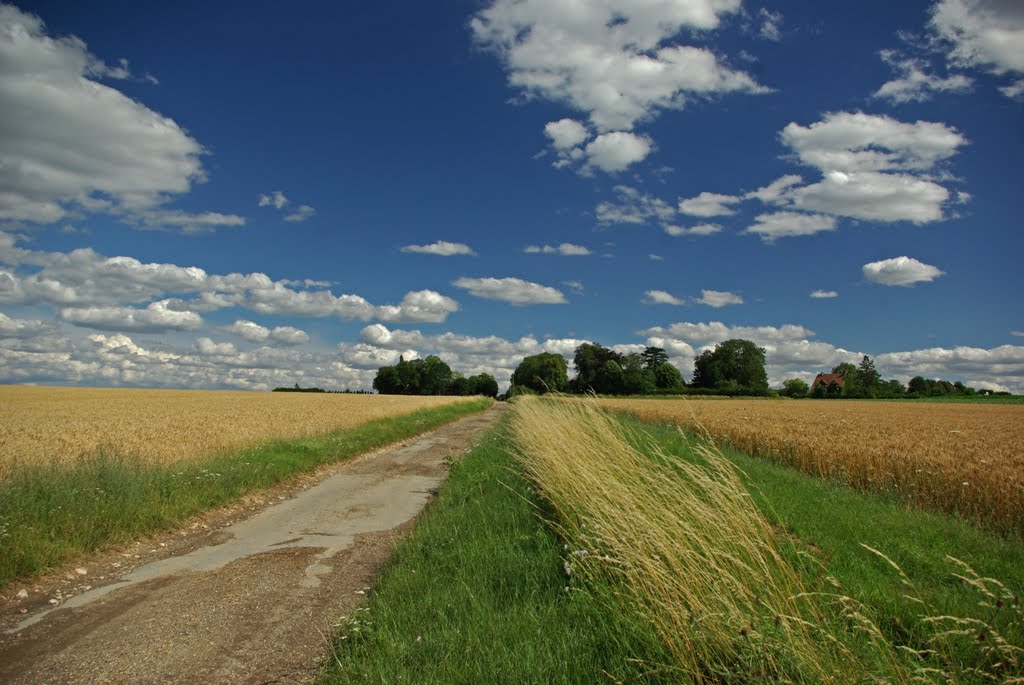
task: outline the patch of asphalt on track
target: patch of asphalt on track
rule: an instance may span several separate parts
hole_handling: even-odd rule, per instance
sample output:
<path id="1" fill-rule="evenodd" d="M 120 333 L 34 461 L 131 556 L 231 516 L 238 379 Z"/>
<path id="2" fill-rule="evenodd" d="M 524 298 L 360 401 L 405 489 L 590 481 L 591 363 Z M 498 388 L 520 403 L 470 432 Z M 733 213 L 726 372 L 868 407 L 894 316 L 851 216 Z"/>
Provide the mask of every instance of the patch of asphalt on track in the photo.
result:
<path id="1" fill-rule="evenodd" d="M 462 419 L 392 447 L 348 460 L 319 482 L 209 536 L 211 544 L 141 565 L 107 585 L 87 590 L 58 605 L 20 616 L 20 623 L 0 638 L 0 682 L 20 683 L 165 682 L 282 683 L 309 682 L 327 653 L 338 619 L 354 610 L 398 540 L 446 476 L 449 457 L 468 451 L 508 406 L 498 403 L 487 412 Z"/>

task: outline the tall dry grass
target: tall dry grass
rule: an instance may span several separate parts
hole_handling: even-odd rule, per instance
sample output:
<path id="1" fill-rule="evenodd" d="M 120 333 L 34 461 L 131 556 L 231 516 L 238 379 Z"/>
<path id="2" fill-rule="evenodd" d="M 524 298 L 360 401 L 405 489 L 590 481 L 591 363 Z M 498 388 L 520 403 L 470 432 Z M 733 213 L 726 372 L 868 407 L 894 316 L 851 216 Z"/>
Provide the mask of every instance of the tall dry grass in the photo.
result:
<path id="1" fill-rule="evenodd" d="M 1007 620 L 980 620 L 941 616 L 929 618 L 922 602 L 922 625 L 932 645 L 916 651 L 893 645 L 870 619 L 865 606 L 812 579 L 825 570 L 790 540 L 779 536 L 759 512 L 733 466 L 712 446 L 695 444 L 695 462 L 668 455 L 647 435 L 627 432 L 622 424 L 587 400 L 518 398 L 511 423 L 517 454 L 528 476 L 555 511 L 555 524 L 567 542 L 566 575 L 586 581 L 584 586 L 620 608 L 625 619 L 653 626 L 673 660 L 671 664 L 651 664 L 652 668 L 675 670 L 681 682 L 925 683 L 1022 682 L 1021 613 L 1018 599 L 992 579 L 982 579 L 964 566 L 960 577 L 980 591 L 982 601 L 997 609 L 1012 602 Z M 912 594 L 910 580 L 894 565 Z"/>
<path id="2" fill-rule="evenodd" d="M 20 465 L 70 464 L 82 457 L 100 453 L 129 456 L 152 464 L 165 464 L 217 455 L 271 440 L 310 437 L 388 417 L 396 416 L 475 398 L 308 393 L 262 393 L 227 391 L 104 389 L 57 387 L 0 386 L 0 478 Z"/>
<path id="3" fill-rule="evenodd" d="M 594 579 L 597 588 L 606 577 L 622 592 L 612 601 L 620 601 L 629 616 L 654 625 L 675 662 L 670 666 L 697 682 L 749 675 L 764 680 L 793 678 L 805 682 L 844 682 L 850 671 L 843 665 L 856 658 L 838 641 L 829 641 L 814 596 L 781 549 L 782 544 L 752 501 L 730 463 L 710 449 L 702 450 L 703 465 L 670 457 L 639 435 L 624 434 L 622 425 L 586 401 L 518 399 L 511 427 L 525 470 L 557 512 L 558 525 L 566 539 L 579 546 L 565 570 Z"/>
<path id="4" fill-rule="evenodd" d="M 758 457 L 763 457 L 817 476 L 834 479 L 861 489 L 891 493 L 914 506 L 954 513 L 989 528 L 1024 536 L 1024 406 L 866 402 L 844 402 L 825 400 L 732 400 L 728 401 L 607 399 L 600 401 L 602 407 L 630 413 L 645 421 L 672 422 Z"/>

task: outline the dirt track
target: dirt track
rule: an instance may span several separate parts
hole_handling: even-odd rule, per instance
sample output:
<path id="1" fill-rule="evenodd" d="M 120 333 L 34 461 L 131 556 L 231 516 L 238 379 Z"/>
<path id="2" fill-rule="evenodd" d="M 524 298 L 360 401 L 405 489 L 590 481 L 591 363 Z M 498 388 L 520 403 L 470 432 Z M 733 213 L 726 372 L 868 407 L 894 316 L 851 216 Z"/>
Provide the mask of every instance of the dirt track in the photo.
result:
<path id="1" fill-rule="evenodd" d="M 8 631 L 0 636 L 0 683 L 60 683 L 131 682 L 278 683 L 309 682 L 328 653 L 334 624 L 356 607 L 397 540 L 446 476 L 448 459 L 469 449 L 507 406 L 499 403 L 492 409 L 391 447 L 329 467 L 240 508 L 212 514 L 160 539 L 83 562 L 61 575 L 39 581 L 29 598 L 9 600 L 0 610 L 0 624 Z M 85 578 L 104 578 L 110 581 L 69 597 Z M 125 559 L 139 563 L 122 574 Z M 60 597 L 54 607 L 47 595 Z"/>

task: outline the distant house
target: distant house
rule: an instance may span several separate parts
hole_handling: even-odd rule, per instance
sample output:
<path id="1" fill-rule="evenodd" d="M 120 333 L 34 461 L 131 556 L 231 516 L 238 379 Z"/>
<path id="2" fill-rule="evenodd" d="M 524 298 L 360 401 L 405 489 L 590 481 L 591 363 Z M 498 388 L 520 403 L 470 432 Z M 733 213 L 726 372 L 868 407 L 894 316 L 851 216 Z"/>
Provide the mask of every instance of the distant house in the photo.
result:
<path id="1" fill-rule="evenodd" d="M 823 385 L 826 390 L 834 383 L 839 390 L 843 389 L 844 382 L 844 374 L 822 373 L 818 373 L 811 385 L 812 392 L 817 385 Z"/>

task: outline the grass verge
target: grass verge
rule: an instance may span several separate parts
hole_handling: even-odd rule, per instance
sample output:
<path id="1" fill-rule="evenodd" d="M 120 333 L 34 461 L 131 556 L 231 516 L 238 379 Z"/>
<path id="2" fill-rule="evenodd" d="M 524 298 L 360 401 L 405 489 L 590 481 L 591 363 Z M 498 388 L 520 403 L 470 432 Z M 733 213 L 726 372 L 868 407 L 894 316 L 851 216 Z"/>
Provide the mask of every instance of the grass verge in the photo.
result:
<path id="1" fill-rule="evenodd" d="M 333 659 L 321 675 L 320 684 L 417 682 L 474 683 L 714 682 L 719 683 L 914 683 L 1016 682 L 1023 672 L 1024 615 L 1005 588 L 947 560 L 948 553 L 1013 587 L 1024 574 L 1021 546 L 947 516 L 907 510 L 903 505 L 735 453 L 718 457 L 672 427 L 644 424 L 630 417 L 601 418 L 572 403 L 561 417 L 551 403 L 533 398 L 518 403 L 511 429 L 493 432 L 459 464 L 374 587 L 365 606 L 341 623 Z M 870 544 L 898 562 L 899 570 L 858 543 Z M 532 426 L 524 426 L 523 409 L 533 405 Z"/>
<path id="2" fill-rule="evenodd" d="M 758 477 L 743 475 L 712 444 L 682 439 L 672 444 L 635 421 L 630 423 L 599 411 L 593 403 L 562 399 L 528 398 L 518 404 L 513 418 L 514 436 L 529 476 L 558 514 L 559 530 L 572 547 L 591 551 L 572 563 L 600 597 L 633 623 L 651 625 L 673 658 L 665 667 L 674 669 L 683 682 L 862 682 L 911 683 L 1024 682 L 1024 616 L 1019 597 L 998 580 L 975 573 L 974 566 L 989 559 L 985 551 L 971 564 L 946 559 L 939 588 L 926 587 L 924 576 L 861 544 L 861 533 L 879 525 L 898 535 L 930 535 L 917 549 L 932 553 L 943 534 L 963 533 L 955 542 L 982 549 L 1000 539 L 962 525 L 928 527 L 942 518 L 925 516 L 899 530 L 905 507 L 882 512 L 876 498 L 849 493 L 866 504 L 847 512 L 827 497 L 808 497 L 815 510 L 807 516 L 829 519 L 825 509 L 837 510 L 823 528 L 845 516 L 853 519 L 831 541 L 861 555 L 857 562 L 836 565 L 826 551 L 784 528 L 789 519 L 779 514 L 769 493 L 751 497 L 749 487 Z M 881 586 L 896 602 L 908 602 L 907 623 L 879 621 L 888 613 L 855 597 L 841 582 L 857 564 L 885 573 Z M 941 583 L 967 590 L 972 600 L 961 601 Z M 795 495 L 778 482 L 773 494 L 785 500 Z M 1008 541 L 1003 561 L 1011 563 L 1016 551 Z"/>
<path id="3" fill-rule="evenodd" d="M 566 575 L 564 565 L 570 556 L 557 534 L 541 520 L 551 514 L 530 486 L 517 474 L 518 466 L 508 450 L 508 432 L 503 424 L 488 434 L 475 449 L 454 465 L 448 479 L 408 537 L 399 546 L 363 608 L 343 622 L 335 644 L 335 659 L 327 665 L 319 680 L 321 685 L 340 683 L 545 683 L 658 682 L 660 675 L 649 673 L 649 662 L 665 660 L 651 631 L 631 623 L 587 592 L 578 591 L 576 580 Z"/>
<path id="4" fill-rule="evenodd" d="M 807 581 L 812 589 L 851 597 L 889 643 L 923 649 L 934 643 L 938 625 L 929 617 L 943 616 L 959 618 L 957 629 L 967 632 L 965 643 L 986 633 L 981 624 L 999 623 L 1007 627 L 1005 635 L 1019 646 L 1024 639 L 1019 597 L 1015 607 L 1013 597 L 1024 588 L 1024 545 L 1016 537 L 1006 538 L 951 515 L 912 509 L 892 495 L 863 492 L 832 481 L 827 481 L 735 450 L 723 449 L 722 454 L 741 471 L 743 481 L 757 506 L 778 533 L 794 542 L 797 550 L 814 556 L 821 565 L 806 567 Z M 664 453 L 693 463 L 703 460 L 693 449 L 700 441 L 671 424 L 645 423 L 628 414 L 615 415 L 628 432 L 644 432 Z M 972 571 L 1006 585 L 1005 604 L 977 587 Z M 949 649 L 967 668 L 987 660 L 984 653 L 960 644 Z M 983 675 L 958 674 L 951 682 L 988 681 Z M 881 551 L 898 569 L 867 548 Z M 986 582 L 988 590 L 999 590 L 997 584 Z M 969 571 L 953 560 L 963 561 Z"/>
<path id="5" fill-rule="evenodd" d="M 275 441 L 223 456 L 165 466 L 149 466 L 122 455 L 99 454 L 69 466 L 25 466 L 0 482 L 0 587 L 17 578 L 31 577 L 82 554 L 178 525 L 190 516 L 248 493 L 280 482 L 296 474 L 420 433 L 490 406 L 490 399 L 460 403 L 370 422 L 357 427 L 306 439 Z"/>
<path id="6" fill-rule="evenodd" d="M 1018 395 L 978 395 L 974 396 L 942 396 L 918 398 L 904 401 L 927 403 L 946 403 L 953 404 L 957 403 L 978 404 L 1024 404 L 1024 396 Z"/>

